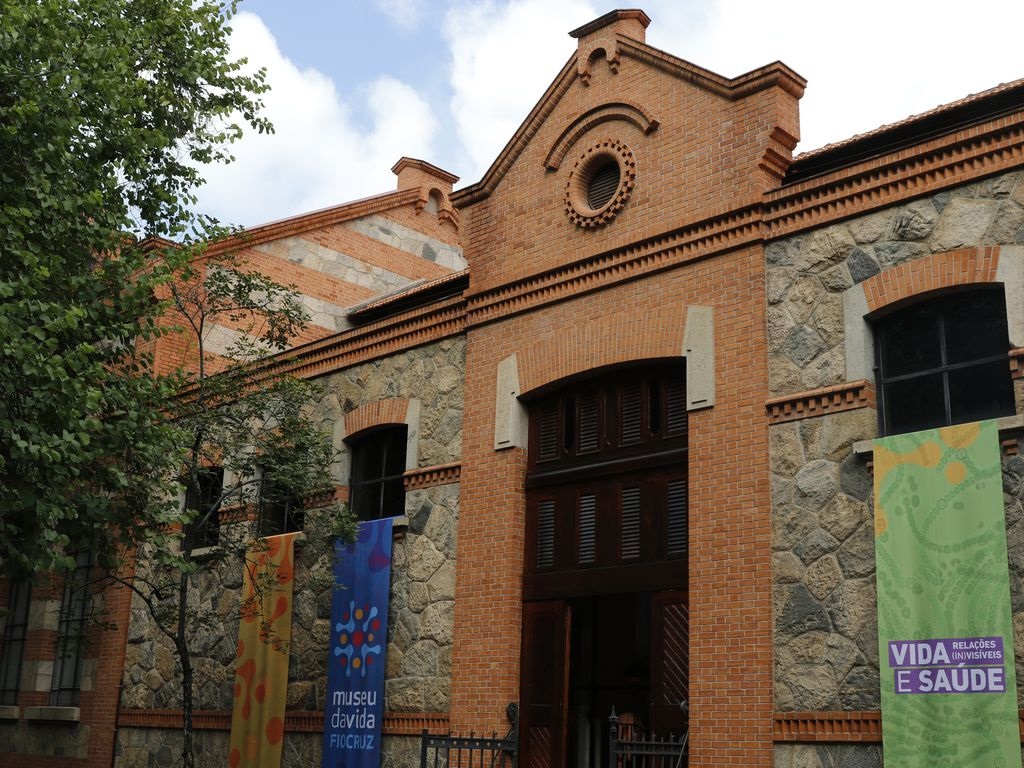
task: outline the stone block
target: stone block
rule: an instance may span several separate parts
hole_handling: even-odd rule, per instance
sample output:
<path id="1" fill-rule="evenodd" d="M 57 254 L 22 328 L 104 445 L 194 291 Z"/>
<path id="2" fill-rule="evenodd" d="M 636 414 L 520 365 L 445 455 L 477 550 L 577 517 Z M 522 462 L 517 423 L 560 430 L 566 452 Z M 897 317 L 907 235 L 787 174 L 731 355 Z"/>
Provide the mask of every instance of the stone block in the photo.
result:
<path id="1" fill-rule="evenodd" d="M 785 299 L 790 287 L 794 282 L 796 271 L 788 268 L 777 267 L 768 269 L 766 275 L 766 294 L 769 305 L 775 305 L 780 303 Z"/>
<path id="2" fill-rule="evenodd" d="M 814 631 L 828 631 L 831 626 L 829 617 L 822 602 L 813 597 L 804 585 L 798 584 L 784 589 L 781 596 L 788 592 L 782 606 L 777 625 L 777 631 L 785 635 L 795 636 Z"/>
<path id="3" fill-rule="evenodd" d="M 838 547 L 839 543 L 835 538 L 821 528 L 815 528 L 794 547 L 794 552 L 804 563 L 809 565 L 825 555 L 833 551 Z"/>
<path id="4" fill-rule="evenodd" d="M 830 595 L 842 580 L 843 575 L 834 554 L 828 554 L 811 563 L 807 568 L 805 583 L 812 596 L 819 600 L 823 600 Z"/>
<path id="5" fill-rule="evenodd" d="M 933 205 L 926 201 L 917 201 L 906 206 L 896 212 L 891 219 L 888 233 L 891 240 L 922 240 L 930 235 L 934 228 L 938 215 Z"/>
<path id="6" fill-rule="evenodd" d="M 803 368 L 826 348 L 824 343 L 816 331 L 805 325 L 797 325 L 789 331 L 779 348 L 779 352 L 799 368 Z"/>
<path id="7" fill-rule="evenodd" d="M 825 294 L 825 290 L 820 280 L 814 276 L 807 276 L 795 283 L 787 293 L 785 305 L 789 315 L 795 323 L 805 323 L 812 313 L 821 297 Z"/>
<path id="8" fill-rule="evenodd" d="M 808 457 L 814 459 L 827 459 L 834 462 L 841 462 L 851 454 L 854 443 L 875 437 L 876 431 L 876 412 L 868 407 L 844 411 L 827 414 L 817 418 L 807 419 L 802 422 L 801 435 Z"/>
<path id="9" fill-rule="evenodd" d="M 793 264 L 799 271 L 820 272 L 845 260 L 855 245 L 854 239 L 844 225 L 839 225 L 816 231 L 802 239 L 796 252 L 792 257 Z"/>
<path id="10" fill-rule="evenodd" d="M 776 584 L 798 583 L 804 580 L 804 566 L 798 557 L 791 552 L 786 551 L 782 552 L 774 552 L 772 561 L 773 577 Z"/>
<path id="11" fill-rule="evenodd" d="M 843 493 L 839 493 L 819 512 L 818 519 L 820 525 L 839 541 L 844 541 L 869 519 L 869 512 L 866 504 Z"/>
<path id="12" fill-rule="evenodd" d="M 838 467 L 834 462 L 820 459 L 808 463 L 796 474 L 794 481 L 794 504 L 814 513 L 824 507 L 835 495 L 838 490 Z"/>
<path id="13" fill-rule="evenodd" d="M 793 477 L 805 461 L 803 446 L 800 438 L 799 425 L 795 422 L 771 425 L 769 429 L 771 469 L 773 473 L 787 477 Z"/>
<path id="14" fill-rule="evenodd" d="M 881 272 L 881 268 L 873 255 L 869 250 L 859 247 L 854 248 L 847 260 L 847 266 L 853 283 L 859 283 Z"/>
<path id="15" fill-rule="evenodd" d="M 991 224 L 983 237 L 982 242 L 989 243 L 1011 244 L 1017 242 L 1017 236 L 1024 226 L 1024 211 L 1019 204 L 1011 200 L 1002 200 Z"/>
<path id="16" fill-rule="evenodd" d="M 875 573 L 875 553 L 873 521 L 866 521 L 840 547 L 838 553 L 838 561 L 845 576 L 852 578 L 868 576 Z"/>
<path id="17" fill-rule="evenodd" d="M 980 244 L 984 234 L 992 224 L 997 212 L 999 204 L 991 200 L 953 197 L 942 211 L 929 243 L 932 251 L 936 252 L 951 250 L 962 247 Z"/>

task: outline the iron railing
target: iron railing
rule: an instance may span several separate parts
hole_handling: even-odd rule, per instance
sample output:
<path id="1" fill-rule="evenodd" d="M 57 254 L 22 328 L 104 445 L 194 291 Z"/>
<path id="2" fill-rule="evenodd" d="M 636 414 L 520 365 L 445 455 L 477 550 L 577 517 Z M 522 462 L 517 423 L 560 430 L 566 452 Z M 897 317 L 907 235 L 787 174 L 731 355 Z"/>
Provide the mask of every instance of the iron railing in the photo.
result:
<path id="1" fill-rule="evenodd" d="M 506 710 L 511 726 L 504 737 L 500 737 L 494 732 L 490 737 L 478 736 L 471 732 L 469 736 L 460 736 L 449 733 L 445 735 L 432 735 L 425 728 L 422 733 L 420 768 L 515 768 L 517 763 L 518 745 L 518 706 L 514 703 L 510 703 Z"/>
<path id="2" fill-rule="evenodd" d="M 631 725 L 623 727 L 613 709 L 609 722 L 609 768 L 685 768 L 687 763 L 688 730 L 681 735 L 669 734 L 662 736 L 655 734 L 646 734 L 643 730 Z"/>

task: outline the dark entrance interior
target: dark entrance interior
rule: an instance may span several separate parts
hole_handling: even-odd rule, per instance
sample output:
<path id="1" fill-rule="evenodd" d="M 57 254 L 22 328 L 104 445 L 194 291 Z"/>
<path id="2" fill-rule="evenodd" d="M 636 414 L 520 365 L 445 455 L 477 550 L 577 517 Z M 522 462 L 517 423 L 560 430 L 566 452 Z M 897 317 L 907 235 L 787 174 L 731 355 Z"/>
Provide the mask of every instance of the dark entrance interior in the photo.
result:
<path id="1" fill-rule="evenodd" d="M 623 727 L 643 732 L 650 721 L 650 602 L 647 594 L 630 593 L 597 598 L 577 599 L 570 604 L 571 620 L 567 738 L 567 765 L 582 768 L 602 766 L 607 762 L 602 757 L 606 748 L 609 715 L 614 709 Z"/>

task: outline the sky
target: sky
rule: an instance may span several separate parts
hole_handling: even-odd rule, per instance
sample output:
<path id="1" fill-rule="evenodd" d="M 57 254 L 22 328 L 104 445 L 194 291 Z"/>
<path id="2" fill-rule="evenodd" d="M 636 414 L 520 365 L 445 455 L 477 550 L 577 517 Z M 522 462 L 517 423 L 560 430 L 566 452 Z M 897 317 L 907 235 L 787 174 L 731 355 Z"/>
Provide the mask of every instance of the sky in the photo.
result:
<path id="1" fill-rule="evenodd" d="M 456 189 L 479 180 L 576 48 L 568 32 L 617 7 L 642 7 L 651 18 L 646 43 L 730 78 L 779 59 L 809 81 L 801 103 L 801 140 L 796 152 L 808 151 L 1024 76 L 1024 54 L 1018 42 L 1024 19 L 1022 0 L 858 0 L 649 0 L 639 5 L 589 0 L 244 0 L 232 21 L 232 54 L 266 70 L 272 91 L 264 96 L 265 111 L 277 130 L 272 136 L 249 133 L 233 147 L 235 163 L 204 169 L 208 184 L 199 191 L 199 208 L 227 223 L 251 226 L 393 190 L 397 182 L 390 169 L 402 155 L 423 159 L 461 177 Z"/>

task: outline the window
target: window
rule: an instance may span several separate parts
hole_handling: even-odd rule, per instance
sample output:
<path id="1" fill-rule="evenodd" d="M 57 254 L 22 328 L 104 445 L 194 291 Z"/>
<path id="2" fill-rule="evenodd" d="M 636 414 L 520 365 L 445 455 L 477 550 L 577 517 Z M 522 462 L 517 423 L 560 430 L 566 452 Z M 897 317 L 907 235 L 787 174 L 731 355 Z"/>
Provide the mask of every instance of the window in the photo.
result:
<path id="1" fill-rule="evenodd" d="M 84 632 L 89 603 L 89 578 L 92 562 L 90 552 L 76 554 L 76 567 L 66 576 L 60 610 L 50 698 L 51 706 L 77 706 L 80 692 L 84 643 Z"/>
<path id="2" fill-rule="evenodd" d="M 269 536 L 302 531 L 304 524 L 304 501 L 283 484 L 264 476 L 260 485 L 259 510 L 259 528 L 261 536 Z"/>
<path id="3" fill-rule="evenodd" d="M 359 437 L 351 443 L 352 457 L 352 467 L 350 485 L 352 510 L 360 521 L 404 515 L 404 474 L 406 467 L 407 427 L 403 425 L 378 428 Z"/>
<path id="4" fill-rule="evenodd" d="M 17 701 L 28 617 L 31 592 L 31 581 L 23 581 L 11 583 L 7 607 L 7 612 L 0 651 L 0 705 L 15 705 Z"/>
<path id="5" fill-rule="evenodd" d="M 546 596 L 551 588 L 565 589 L 578 580 L 580 589 L 594 589 L 595 581 L 605 577 L 622 581 L 622 567 L 636 571 L 632 578 L 656 580 L 675 569 L 659 572 L 648 567 L 655 562 L 686 560 L 688 551 L 687 420 L 684 365 L 677 362 L 609 372 L 599 378 L 563 387 L 530 403 L 530 435 L 527 477 L 526 594 L 538 598 Z"/>
<path id="6" fill-rule="evenodd" d="M 1009 348 L 1005 301 L 1002 287 L 967 291 L 916 303 L 884 317 L 875 324 L 876 376 L 880 401 L 881 427 L 883 434 L 895 434 L 1013 414 L 1015 407 L 1007 356 Z"/>
<path id="7" fill-rule="evenodd" d="M 224 473 L 223 467 L 204 467 L 197 472 L 198 489 L 189 486 L 186 494 L 185 509 L 198 513 L 186 529 L 186 539 L 191 540 L 191 549 L 213 547 L 219 544 L 220 508 L 223 493 Z"/>

